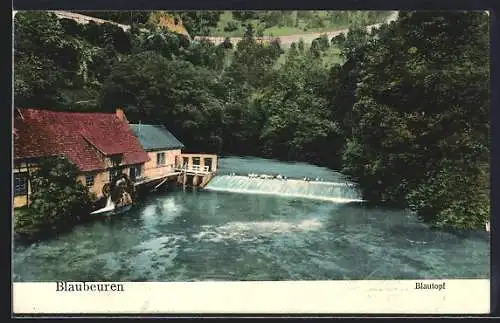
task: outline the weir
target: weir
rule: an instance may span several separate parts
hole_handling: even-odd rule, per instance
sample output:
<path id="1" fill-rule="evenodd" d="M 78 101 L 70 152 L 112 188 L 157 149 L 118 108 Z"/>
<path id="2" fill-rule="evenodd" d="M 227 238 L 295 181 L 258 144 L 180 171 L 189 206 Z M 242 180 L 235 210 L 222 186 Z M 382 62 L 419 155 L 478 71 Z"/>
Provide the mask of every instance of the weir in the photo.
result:
<path id="1" fill-rule="evenodd" d="M 359 191 L 355 184 L 344 182 L 320 182 L 291 179 L 272 179 L 250 178 L 246 176 L 230 176 L 224 175 L 222 176 L 215 176 L 208 184 L 205 188 L 206 190 L 250 194 L 262 194 L 301 198 L 329 201 L 337 203 L 362 202 L 363 200 Z"/>

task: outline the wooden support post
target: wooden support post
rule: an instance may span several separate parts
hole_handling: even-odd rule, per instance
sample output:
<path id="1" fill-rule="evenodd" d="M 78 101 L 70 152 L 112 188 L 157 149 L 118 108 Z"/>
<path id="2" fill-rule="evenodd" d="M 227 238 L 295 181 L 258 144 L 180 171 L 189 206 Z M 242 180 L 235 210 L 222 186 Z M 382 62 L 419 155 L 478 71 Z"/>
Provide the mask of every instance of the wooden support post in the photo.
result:
<path id="1" fill-rule="evenodd" d="M 29 162 L 26 162 L 27 173 L 26 186 L 26 196 L 27 206 L 29 209 L 30 205 L 30 201 L 29 196 L 31 192 L 32 187 L 31 182 L 31 174 L 29 164 Z"/>

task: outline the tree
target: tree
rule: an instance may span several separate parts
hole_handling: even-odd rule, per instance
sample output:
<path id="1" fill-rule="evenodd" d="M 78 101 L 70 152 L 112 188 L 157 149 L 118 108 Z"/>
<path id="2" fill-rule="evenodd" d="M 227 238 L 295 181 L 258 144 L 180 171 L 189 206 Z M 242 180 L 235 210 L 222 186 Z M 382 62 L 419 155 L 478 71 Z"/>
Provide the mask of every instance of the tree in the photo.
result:
<path id="1" fill-rule="evenodd" d="M 342 45 L 345 41 L 345 37 L 344 33 L 340 33 L 331 39 L 331 42 L 332 46 L 342 46 Z"/>
<path id="2" fill-rule="evenodd" d="M 209 146 L 206 139 L 217 135 L 223 103 L 214 94 L 221 86 L 218 81 L 216 72 L 179 59 L 170 60 L 154 52 L 144 52 L 129 57 L 117 64 L 104 85 L 101 100 L 102 107 L 107 110 L 112 110 L 117 106 L 124 106 L 128 117 L 133 120 L 166 125 L 174 133 L 179 136 L 189 149 L 213 151 L 214 147 Z"/>
<path id="3" fill-rule="evenodd" d="M 361 55 L 359 50 L 346 51 L 348 57 L 357 57 L 360 61 L 361 69 L 352 118 L 352 136 L 349 140 L 345 154 L 345 171 L 359 181 L 367 198 L 371 200 L 414 209 L 423 218 L 434 225 L 467 228 L 482 226 L 487 219 L 489 202 L 488 192 L 489 136 L 489 58 L 486 54 L 489 48 L 487 15 L 479 12 L 410 12 L 401 14 L 397 22 L 382 27 L 376 34 L 376 39 L 366 43 Z"/>
<path id="4" fill-rule="evenodd" d="M 230 39 L 229 37 L 225 37 L 224 41 L 223 42 L 222 44 L 221 42 L 221 46 L 226 49 L 231 49 L 233 48 L 233 44 L 232 44 Z"/>
<path id="5" fill-rule="evenodd" d="M 256 19 L 258 16 L 258 12 L 256 11 L 232 11 L 232 14 L 234 18 L 240 21 L 245 21 L 253 19 Z"/>
<path id="6" fill-rule="evenodd" d="M 184 11 L 180 12 L 176 12 L 181 19 L 186 29 L 190 35 L 195 36 L 208 36 L 210 32 L 210 28 L 218 27 L 217 26 L 222 11 Z"/>
<path id="7" fill-rule="evenodd" d="M 15 104 L 19 105 L 40 104 L 58 106 L 60 101 L 61 89 L 73 87 L 81 82 L 82 43 L 66 34 L 64 29 L 55 15 L 44 12 L 35 12 L 24 12 L 16 14 L 14 21 L 14 70 L 15 78 L 14 82 Z"/>
<path id="8" fill-rule="evenodd" d="M 335 41 L 341 49 L 341 55 L 347 60 L 360 61 L 363 55 L 363 50 L 368 44 L 368 43 L 372 38 L 369 34 L 365 28 L 359 27 L 350 28 L 345 38 L 342 36 L 337 36 Z"/>
<path id="9" fill-rule="evenodd" d="M 193 42 L 184 52 L 183 50 L 182 58 L 198 66 L 202 66 L 214 70 L 221 71 L 224 65 L 225 58 L 225 54 L 224 47 L 215 45 L 211 42 L 206 40 L 202 40 L 198 42 Z"/>
<path id="10" fill-rule="evenodd" d="M 238 30 L 238 24 L 234 21 L 231 20 L 230 22 L 229 20 L 224 28 L 224 31 L 227 32 L 233 32 L 237 30 Z"/>
<path id="11" fill-rule="evenodd" d="M 320 61 L 308 54 L 303 54 L 296 52 L 289 52 L 284 65 L 277 71 L 272 80 L 261 92 L 256 102 L 266 114 L 265 121 L 260 137 L 264 151 L 267 155 L 287 160 L 294 160 L 307 161 L 315 163 L 325 163 L 337 149 L 341 149 L 336 143 L 336 125 L 332 120 L 327 105 L 326 93 L 327 75 Z"/>
<path id="12" fill-rule="evenodd" d="M 143 32 L 136 36 L 134 53 L 149 51 L 154 51 L 162 54 L 164 57 L 169 58 L 180 56 L 182 51 L 189 46 L 189 42 L 185 44 L 183 35 L 170 32 L 163 28 L 154 27 L 156 28 Z"/>
<path id="13" fill-rule="evenodd" d="M 63 157 L 54 157 L 41 160 L 39 168 L 33 175 L 31 180 L 32 192 L 30 198 L 31 202 L 28 212 L 22 213 L 14 219 L 14 228 L 17 233 L 30 237 L 39 236 L 37 235 L 63 231 L 73 226 L 74 224 L 84 220 L 91 210 L 91 196 L 86 186 L 77 181 L 78 169 L 70 161 Z"/>
<path id="14" fill-rule="evenodd" d="M 320 51 L 324 51 L 328 49 L 330 46 L 329 42 L 328 37 L 326 34 L 322 34 L 322 35 L 314 40 L 313 39 L 313 43 L 317 43 L 317 45 Z"/>
<path id="15" fill-rule="evenodd" d="M 253 26 L 249 24 L 242 40 L 237 43 L 233 58 L 230 65 L 225 71 L 225 75 L 234 80 L 234 84 L 239 84 L 239 91 L 241 96 L 248 97 L 253 88 L 260 88 L 269 82 L 269 75 L 273 73 L 272 68 L 279 57 L 283 53 L 279 43 L 274 43 L 270 46 L 265 44 L 257 43 L 253 35 Z"/>

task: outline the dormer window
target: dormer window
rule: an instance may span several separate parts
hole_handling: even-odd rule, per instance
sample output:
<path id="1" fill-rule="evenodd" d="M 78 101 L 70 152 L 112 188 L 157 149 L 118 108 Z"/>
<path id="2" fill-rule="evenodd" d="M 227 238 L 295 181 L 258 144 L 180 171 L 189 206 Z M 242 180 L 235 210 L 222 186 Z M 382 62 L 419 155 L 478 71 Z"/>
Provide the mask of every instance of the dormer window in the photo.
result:
<path id="1" fill-rule="evenodd" d="M 117 167 L 122 163 L 123 155 L 121 154 L 117 155 L 110 156 L 110 161 L 111 159 L 112 165 L 113 167 Z"/>

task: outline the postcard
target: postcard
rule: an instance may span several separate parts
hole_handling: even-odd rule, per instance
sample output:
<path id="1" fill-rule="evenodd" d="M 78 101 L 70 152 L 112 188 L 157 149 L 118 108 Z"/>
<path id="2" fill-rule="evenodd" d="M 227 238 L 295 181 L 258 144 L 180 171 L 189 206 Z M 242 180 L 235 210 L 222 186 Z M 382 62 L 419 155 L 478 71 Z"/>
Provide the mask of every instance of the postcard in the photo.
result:
<path id="1" fill-rule="evenodd" d="M 486 314 L 490 312 L 490 65 L 489 14 L 483 11 L 291 11 L 15 11 L 14 19 L 13 187 L 13 310 L 15 314 L 143 314 L 147 313 L 340 314 Z"/>

